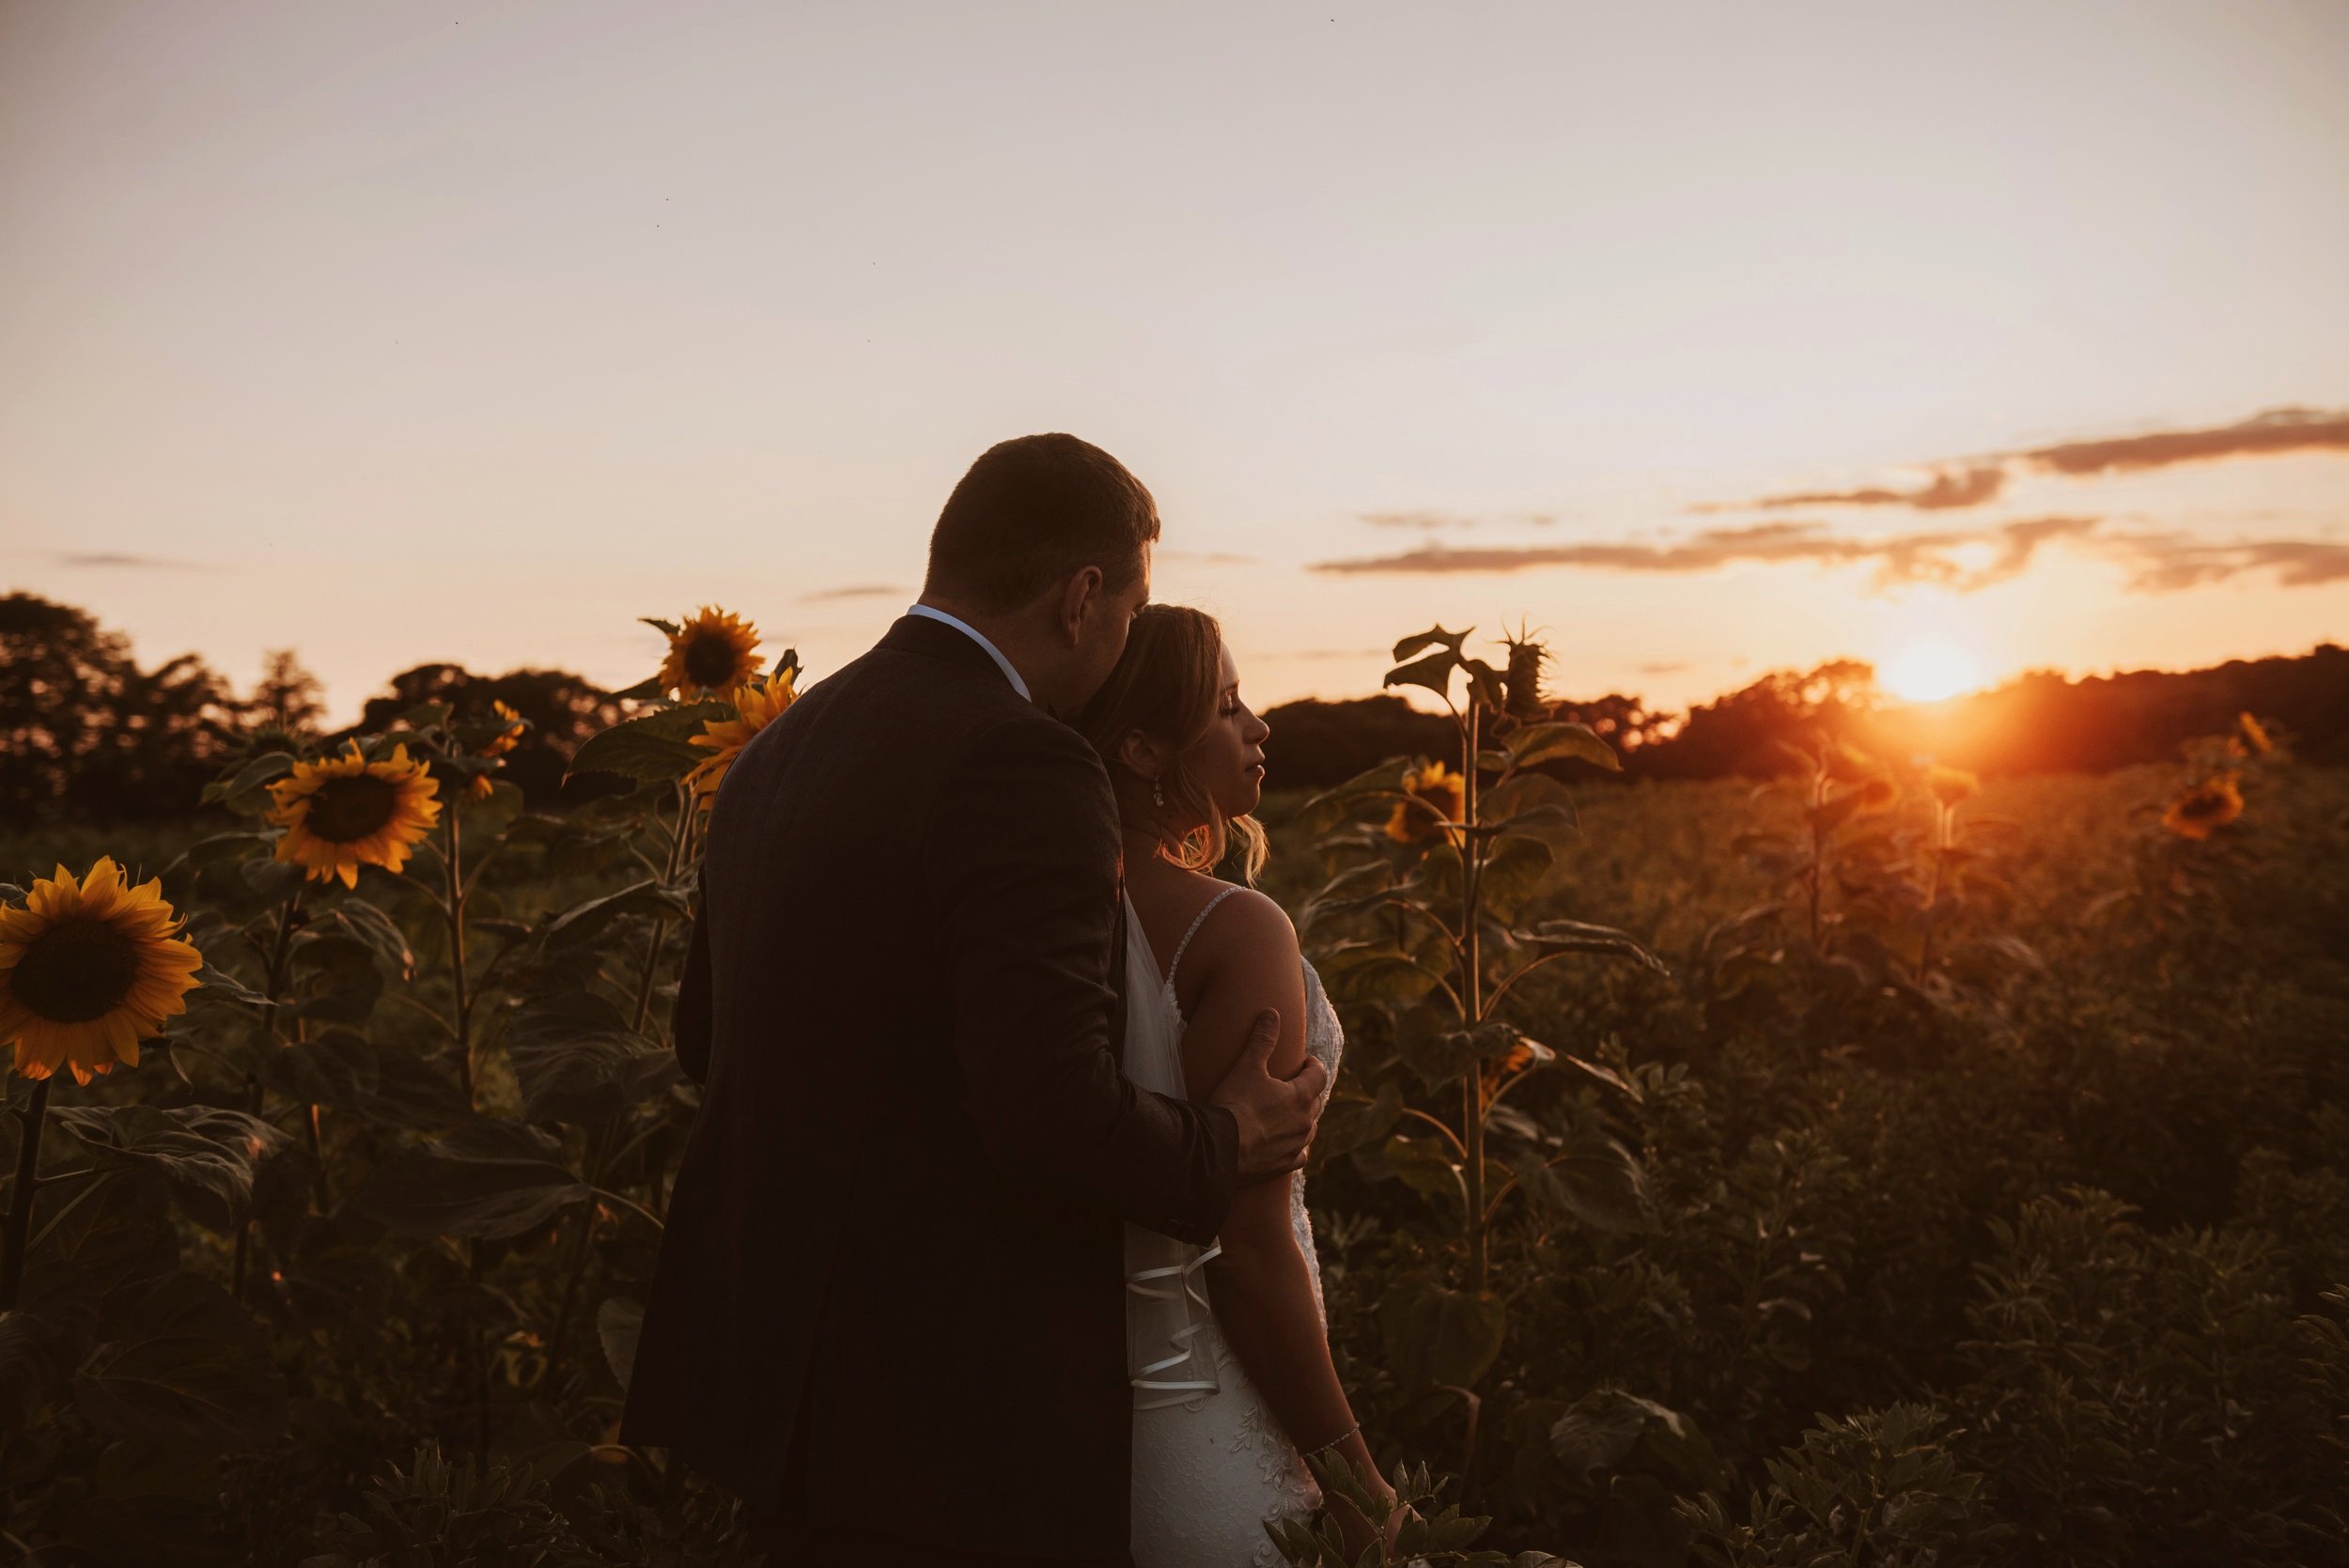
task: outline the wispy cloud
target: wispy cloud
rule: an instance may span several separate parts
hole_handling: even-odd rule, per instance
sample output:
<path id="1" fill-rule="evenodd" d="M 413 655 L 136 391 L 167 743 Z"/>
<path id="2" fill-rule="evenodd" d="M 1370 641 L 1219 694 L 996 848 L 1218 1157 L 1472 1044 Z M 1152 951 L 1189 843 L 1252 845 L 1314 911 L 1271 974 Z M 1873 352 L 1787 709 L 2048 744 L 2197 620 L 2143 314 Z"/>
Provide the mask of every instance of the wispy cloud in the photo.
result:
<path id="1" fill-rule="evenodd" d="M 1387 647 L 1365 648 L 1320 648 L 1283 651 L 1254 656 L 1269 660 L 1321 661 L 1331 660 L 1361 660 L 1386 659 L 1392 651 Z"/>
<path id="2" fill-rule="evenodd" d="M 53 551 L 52 559 L 57 565 L 70 567 L 99 569 L 200 570 L 200 564 L 182 560 L 116 551 Z"/>
<path id="3" fill-rule="evenodd" d="M 800 596 L 800 602 L 820 602 L 870 598 L 902 596 L 905 592 L 904 588 L 884 584 L 866 584 L 843 586 L 812 591 Z"/>
<path id="4" fill-rule="evenodd" d="M 1698 573 L 1739 563 L 1810 563 L 1833 566 L 1874 563 L 1877 587 L 1930 582 L 1969 592 L 2020 573 L 2041 546 L 2052 539 L 2085 535 L 2098 525 L 2092 517 L 2049 517 L 1977 529 L 1864 537 L 1837 535 L 1816 520 L 1784 521 L 1704 530 L 1685 540 L 1672 542 L 1614 541 L 1565 545 L 1459 549 L 1432 544 L 1396 554 L 1320 563 L 1315 570 L 1341 573 L 1384 572 L 1416 574 L 1505 572 L 1542 567 L 1564 567 L 1655 573 Z"/>
<path id="5" fill-rule="evenodd" d="M 1429 532 L 1473 529 L 1490 522 L 1548 527 L 1557 521 L 1557 513 L 1528 511 L 1489 518 L 1435 508 L 1397 510 L 1358 513 L 1358 520 L 1372 527 Z"/>
<path id="6" fill-rule="evenodd" d="M 2005 486 L 2005 469 L 1996 464 L 1968 466 L 1937 473 L 1928 483 L 1918 489 L 1866 488 L 1836 491 L 1808 491 L 1765 497 L 1747 505 L 1758 508 L 1770 509 L 1829 505 L 1870 506 L 1902 505 L 1926 511 L 1972 506 L 1995 499 Z M 1718 511 L 1729 508 L 1714 504 L 1694 508 L 1701 511 Z"/>
<path id="7" fill-rule="evenodd" d="M 2012 579 L 2027 569 L 2044 547 L 2060 542 L 2115 562 L 2128 570 L 2127 588 L 2140 592 L 2176 591 L 2259 571 L 2271 571 L 2279 586 L 2299 587 L 2349 580 L 2349 543 L 2289 538 L 2213 539 L 2175 532 L 2109 529 L 2096 517 L 2051 516 L 1973 529 L 1869 536 L 1837 536 L 1811 520 L 1709 529 L 1678 542 L 1605 541 L 1567 545 L 1462 549 L 1432 544 L 1392 555 L 1318 563 L 1313 569 L 1323 572 L 1418 574 L 1501 573 L 1547 567 L 1655 573 L 1701 573 L 1741 563 L 1874 566 L 1873 589 L 1927 582 L 1968 593 Z"/>
<path id="8" fill-rule="evenodd" d="M 1259 557 L 1243 553 L 1218 551 L 1197 551 L 1178 550 L 1159 550 L 1153 552 L 1157 559 L 1195 564 L 1221 565 L 1255 565 L 1259 563 Z"/>
<path id="9" fill-rule="evenodd" d="M 2077 476 L 2141 471 L 2186 463 L 2313 451 L 2349 452 L 2349 412 L 2284 406 L 2227 426 L 2062 442 L 1937 465 L 1932 478 L 1919 488 L 1900 489 L 1885 486 L 1797 491 L 1735 503 L 1700 503 L 1689 509 L 1697 513 L 1827 505 L 1909 507 L 1921 510 L 1964 508 L 1997 500 L 2015 469 Z"/>
<path id="10" fill-rule="evenodd" d="M 1414 509 L 1408 510 L 1368 512 L 1360 514 L 1360 521 L 1374 527 L 1434 532 L 1474 528 L 1479 520 L 1471 516 L 1434 509 Z"/>
<path id="11" fill-rule="evenodd" d="M 2349 451 L 2349 412 L 2289 407 L 2267 411 L 2232 426 L 2055 444 L 2015 455 L 2042 470 L 2071 474 L 2139 470 L 2239 456 L 2269 456 L 2313 450 Z"/>
<path id="12" fill-rule="evenodd" d="M 2317 541 L 2279 540 L 2213 542 L 2172 534 L 2138 534 L 2115 536 L 2104 542 L 2110 552 L 2133 565 L 2130 587 L 2146 592 L 2174 591 L 2229 579 L 2249 571 L 2272 567 L 2279 586 L 2310 586 L 2349 579 L 2349 545 Z"/>

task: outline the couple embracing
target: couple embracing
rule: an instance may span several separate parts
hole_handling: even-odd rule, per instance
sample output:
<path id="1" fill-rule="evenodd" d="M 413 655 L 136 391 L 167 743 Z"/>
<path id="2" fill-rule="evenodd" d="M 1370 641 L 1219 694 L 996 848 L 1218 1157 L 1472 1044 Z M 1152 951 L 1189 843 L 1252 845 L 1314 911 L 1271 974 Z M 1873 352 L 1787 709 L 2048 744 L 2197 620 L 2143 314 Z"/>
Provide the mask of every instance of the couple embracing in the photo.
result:
<path id="1" fill-rule="evenodd" d="M 679 1457 L 742 1498 L 770 1562 L 1237 1568 L 1280 1562 L 1260 1521 L 1305 1515 L 1320 1499 L 1302 1456 L 1318 1452 L 1372 1463 L 1330 1358 L 1300 1168 L 1342 1048 L 1337 1019 L 1277 904 L 1209 875 L 1237 844 L 1252 876 L 1265 850 L 1254 820 L 1268 727 L 1242 701 L 1233 654 L 1204 613 L 1147 603 L 1158 513 L 1150 492 L 1107 452 L 1061 433 L 1003 442 L 969 469 L 937 520 L 922 598 L 869 652 L 815 686 L 747 746 L 717 795 L 675 1030 L 680 1063 L 704 1090 L 676 1182 L 619 1436 Z M 1334 1503 L 1359 1551 L 1374 1528 Z"/>

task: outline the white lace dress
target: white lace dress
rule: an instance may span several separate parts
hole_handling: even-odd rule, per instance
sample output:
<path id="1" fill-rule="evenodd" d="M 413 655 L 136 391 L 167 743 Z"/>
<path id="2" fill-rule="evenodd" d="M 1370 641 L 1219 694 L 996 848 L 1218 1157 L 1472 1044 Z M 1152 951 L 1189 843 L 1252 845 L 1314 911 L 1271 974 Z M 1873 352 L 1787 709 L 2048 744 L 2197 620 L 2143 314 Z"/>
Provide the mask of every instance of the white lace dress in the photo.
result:
<path id="1" fill-rule="evenodd" d="M 1131 1224 L 1126 1230 L 1129 1376 L 1135 1389 L 1131 1492 L 1132 1550 L 1136 1568 L 1278 1568 L 1283 1560 L 1262 1528 L 1267 1517 L 1307 1518 L 1321 1499 L 1310 1473 L 1224 1341 L 1209 1305 L 1202 1265 L 1220 1250 L 1197 1247 Z M 1185 1025 L 1173 983 L 1183 954 L 1207 916 L 1234 888 L 1212 898 L 1188 930 L 1162 979 L 1137 913 L 1128 905 L 1128 1013 L 1124 1070 L 1140 1086 L 1179 1096 L 1187 1094 L 1179 1047 Z M 1312 966 L 1306 963 L 1306 1045 L 1335 1079 L 1343 1046 L 1341 1026 Z M 1301 1172 L 1290 1177 L 1292 1226 L 1312 1282 L 1316 1312 L 1327 1320 Z"/>

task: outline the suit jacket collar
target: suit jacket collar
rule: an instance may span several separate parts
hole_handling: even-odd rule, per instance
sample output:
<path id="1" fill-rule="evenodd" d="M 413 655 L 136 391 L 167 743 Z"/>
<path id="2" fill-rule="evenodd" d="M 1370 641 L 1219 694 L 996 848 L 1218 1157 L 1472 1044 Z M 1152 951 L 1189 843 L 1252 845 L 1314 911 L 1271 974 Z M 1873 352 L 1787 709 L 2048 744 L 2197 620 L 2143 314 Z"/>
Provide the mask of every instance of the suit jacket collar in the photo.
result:
<path id="1" fill-rule="evenodd" d="M 963 632 L 944 623 L 927 617 L 911 615 L 900 616 L 889 629 L 877 646 L 892 650 L 914 653 L 981 670 L 1002 680 L 1003 675 L 987 650 Z"/>

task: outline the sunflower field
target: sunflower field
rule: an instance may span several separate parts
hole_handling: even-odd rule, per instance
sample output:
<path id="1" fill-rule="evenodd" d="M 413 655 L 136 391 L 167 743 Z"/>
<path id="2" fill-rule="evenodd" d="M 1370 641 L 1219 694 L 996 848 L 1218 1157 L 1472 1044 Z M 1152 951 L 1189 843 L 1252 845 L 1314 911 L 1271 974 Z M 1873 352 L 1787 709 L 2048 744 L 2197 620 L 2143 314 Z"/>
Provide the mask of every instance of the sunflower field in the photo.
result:
<path id="1" fill-rule="evenodd" d="M 2349 783 L 2255 714 L 2157 768 L 1987 779 L 1821 737 L 1789 747 L 1774 781 L 1622 782 L 1610 745 L 1545 699 L 1542 648 L 1437 629 L 1399 642 L 1388 682 L 1441 700 L 1459 739 L 1447 756 L 1399 757 L 1321 795 L 1268 797 L 1268 875 L 1345 1015 L 1349 1051 L 1310 1174 L 1334 1346 L 1375 1449 L 1423 1518 L 1393 1560 L 1605 1566 L 2349 1563 Z M 749 1564 L 733 1499 L 615 1431 L 672 1172 L 698 1102 L 665 1037 L 708 803 L 742 744 L 792 703 L 804 675 L 739 617 L 708 608 L 658 629 L 657 669 L 568 759 L 602 793 L 537 808 L 502 773 L 528 726 L 511 708 L 427 703 L 330 747 L 257 727 L 204 789 L 202 833 L 30 830 L 1 840 L 0 1036 L 11 1067 L 0 1159 L 0 1545 L 32 1564 Z M 1336 1563 L 1323 1537 L 1293 1528 L 1279 1538 L 1293 1563 Z"/>

